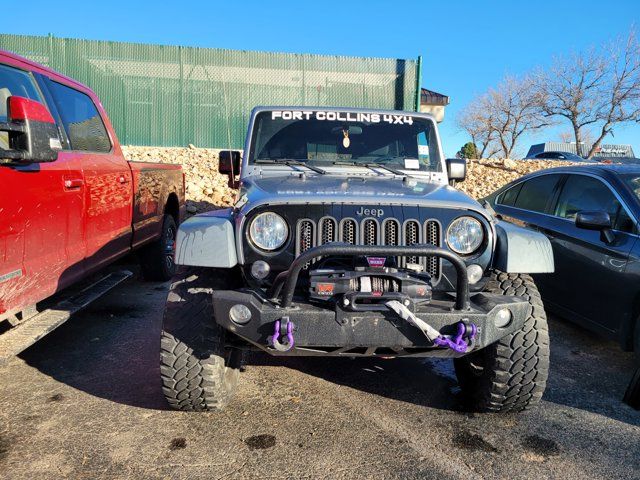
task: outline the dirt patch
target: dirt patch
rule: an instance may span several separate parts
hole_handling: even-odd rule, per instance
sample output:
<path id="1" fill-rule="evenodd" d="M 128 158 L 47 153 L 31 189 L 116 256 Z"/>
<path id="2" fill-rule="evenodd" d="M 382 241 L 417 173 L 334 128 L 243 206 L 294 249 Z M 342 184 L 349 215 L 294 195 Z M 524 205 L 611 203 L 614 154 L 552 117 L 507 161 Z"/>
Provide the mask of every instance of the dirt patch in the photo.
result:
<path id="1" fill-rule="evenodd" d="M 186 438 L 182 437 L 176 437 L 171 440 L 169 447 L 169 449 L 173 451 L 183 449 L 185 449 L 187 445 Z"/>
<path id="2" fill-rule="evenodd" d="M 4 461 L 8 455 L 9 451 L 10 451 L 12 442 L 5 436 L 1 434 L 0 435 L 0 463 Z"/>
<path id="3" fill-rule="evenodd" d="M 476 451 L 481 451 L 490 453 L 494 453 L 498 452 L 498 449 L 492 445 L 479 435 L 477 434 L 473 434 L 467 431 L 460 431 L 453 438 L 453 442 L 456 447 L 467 450 Z"/>
<path id="4" fill-rule="evenodd" d="M 535 454 L 545 456 L 552 456 L 560 454 L 560 447 L 555 441 L 536 435 L 525 436 L 522 442 L 522 446 Z"/>
<path id="5" fill-rule="evenodd" d="M 48 404 L 50 402 L 58 402 L 63 400 L 64 399 L 64 395 L 60 393 L 56 393 L 56 394 L 50 396 L 47 400 Z"/>
<path id="6" fill-rule="evenodd" d="M 267 449 L 274 447 L 276 444 L 276 437 L 272 435 L 268 434 L 260 434 L 262 435 L 251 436 L 244 440 L 244 443 L 248 446 L 250 450 Z"/>

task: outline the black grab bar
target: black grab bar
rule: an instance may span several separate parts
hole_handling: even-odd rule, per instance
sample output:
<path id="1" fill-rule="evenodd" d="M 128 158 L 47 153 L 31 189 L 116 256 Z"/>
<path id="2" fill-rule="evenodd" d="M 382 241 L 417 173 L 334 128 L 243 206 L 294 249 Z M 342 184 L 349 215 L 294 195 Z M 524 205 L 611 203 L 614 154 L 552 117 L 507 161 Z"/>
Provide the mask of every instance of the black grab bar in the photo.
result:
<path id="1" fill-rule="evenodd" d="M 468 284 L 468 278 L 466 266 L 460 257 L 449 251 L 436 246 L 420 244 L 409 246 L 389 246 L 355 245 L 340 243 L 329 243 L 306 250 L 292 262 L 289 269 L 279 274 L 276 278 L 270 293 L 272 300 L 276 300 L 282 290 L 284 291 L 281 306 L 285 308 L 289 307 L 292 302 L 299 275 L 306 264 L 317 257 L 332 256 L 377 256 L 381 257 L 394 256 L 436 256 L 449 261 L 455 268 L 457 273 L 455 310 L 468 310 L 470 306 L 470 298 Z"/>

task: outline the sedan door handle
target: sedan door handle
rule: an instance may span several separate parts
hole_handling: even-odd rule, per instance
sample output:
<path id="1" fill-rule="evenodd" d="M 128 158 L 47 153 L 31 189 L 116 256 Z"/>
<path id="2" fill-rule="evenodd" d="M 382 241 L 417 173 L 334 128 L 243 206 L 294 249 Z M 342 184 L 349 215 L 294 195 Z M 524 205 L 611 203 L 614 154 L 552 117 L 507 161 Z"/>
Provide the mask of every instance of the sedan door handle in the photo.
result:
<path id="1" fill-rule="evenodd" d="M 80 189 L 83 185 L 85 180 L 81 179 L 65 179 L 64 182 L 64 188 L 67 190 L 75 190 Z"/>

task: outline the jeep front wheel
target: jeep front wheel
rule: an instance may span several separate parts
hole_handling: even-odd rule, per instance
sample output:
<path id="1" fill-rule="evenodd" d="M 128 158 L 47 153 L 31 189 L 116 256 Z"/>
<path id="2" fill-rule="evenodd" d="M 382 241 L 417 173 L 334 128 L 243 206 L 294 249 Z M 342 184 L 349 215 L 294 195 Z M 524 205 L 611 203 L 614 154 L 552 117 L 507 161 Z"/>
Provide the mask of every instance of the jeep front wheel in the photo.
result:
<path id="1" fill-rule="evenodd" d="M 215 323 L 211 295 L 216 286 L 222 286 L 230 282 L 229 275 L 208 269 L 190 269 L 179 274 L 171 286 L 168 296 L 163 319 L 163 328 L 161 336 L 160 367 L 163 392 L 170 406 L 175 409 L 189 411 L 220 410 L 231 400 L 237 385 L 242 351 L 229 348 L 225 341 L 225 331 Z"/>
<path id="2" fill-rule="evenodd" d="M 521 411 L 539 402 L 545 389 L 549 368 L 549 336 L 546 316 L 540 295 L 535 284 L 529 275 L 493 272 L 485 290 L 492 293 L 525 297 L 530 304 L 530 310 L 522 329 L 507 335 L 497 342 L 467 356 L 455 359 L 454 363 L 457 376 L 463 394 L 473 410 L 484 412 L 516 412 Z"/>

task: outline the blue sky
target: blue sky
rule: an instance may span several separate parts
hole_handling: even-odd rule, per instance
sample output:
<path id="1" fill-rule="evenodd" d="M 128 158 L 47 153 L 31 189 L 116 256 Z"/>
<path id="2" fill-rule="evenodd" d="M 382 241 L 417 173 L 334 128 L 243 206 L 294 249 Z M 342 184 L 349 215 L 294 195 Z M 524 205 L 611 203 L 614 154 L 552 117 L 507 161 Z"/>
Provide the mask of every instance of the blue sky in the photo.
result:
<path id="1" fill-rule="evenodd" d="M 440 130 L 446 155 L 452 156 L 467 139 L 455 126 L 456 113 L 476 95 L 497 84 L 505 74 L 521 74 L 537 66 L 549 65 L 553 57 L 604 43 L 628 32 L 634 23 L 640 30 L 640 5 L 637 0 L 607 2 L 587 0 L 577 1 L 457 1 L 439 2 L 356 0 L 347 2 L 323 1 L 227 1 L 153 2 L 112 0 L 108 3 L 67 0 L 60 5 L 32 0 L 20 4 L 20 17 L 2 23 L 0 33 L 45 35 L 51 32 L 54 36 L 191 46 L 319 54 L 411 58 L 423 55 L 423 86 L 448 95 L 452 98 Z M 615 138 L 607 138 L 606 142 L 632 144 L 636 155 L 640 157 L 640 124 L 615 129 Z M 564 125 L 524 140 L 521 149 L 525 151 L 530 143 L 559 139 L 558 132 L 570 129 Z"/>

